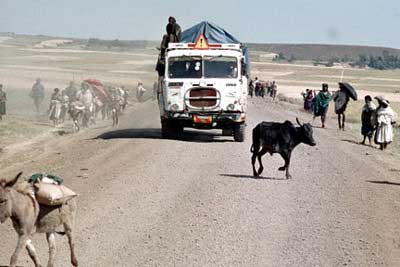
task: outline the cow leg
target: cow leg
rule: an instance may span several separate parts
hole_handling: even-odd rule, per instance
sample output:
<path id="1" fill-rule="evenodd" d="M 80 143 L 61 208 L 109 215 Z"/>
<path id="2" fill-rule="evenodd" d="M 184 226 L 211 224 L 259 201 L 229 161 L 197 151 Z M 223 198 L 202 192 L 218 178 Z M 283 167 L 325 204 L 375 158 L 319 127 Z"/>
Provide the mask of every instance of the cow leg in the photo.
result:
<path id="1" fill-rule="evenodd" d="M 255 168 L 255 164 L 257 155 L 260 147 L 257 145 L 252 147 L 252 151 L 253 155 L 252 155 L 251 159 L 253 170 L 253 176 L 258 177 L 258 174 Z"/>
<path id="2" fill-rule="evenodd" d="M 289 179 L 291 178 L 291 176 L 289 172 L 290 160 L 291 156 L 291 152 L 283 153 L 285 152 L 281 153 L 281 155 L 285 162 L 285 165 L 279 168 L 280 171 L 282 171 L 286 170 L 286 178 Z"/>
<path id="3" fill-rule="evenodd" d="M 260 176 L 263 171 L 264 167 L 263 168 L 261 157 L 266 154 L 268 150 L 266 148 L 262 148 L 260 152 L 259 150 L 257 157 L 259 162 L 259 166 L 258 173 Z"/>
<path id="4" fill-rule="evenodd" d="M 49 248 L 49 258 L 47 267 L 54 267 L 55 254 L 56 250 L 56 246 L 55 237 L 54 233 L 46 233 L 46 236 Z"/>
<path id="5" fill-rule="evenodd" d="M 256 152 L 253 152 L 252 158 L 251 158 L 253 170 L 253 176 L 258 177 L 258 174 L 255 168 L 255 165 L 257 154 Z"/>
<path id="6" fill-rule="evenodd" d="M 280 152 L 281 157 L 284 159 L 285 163 L 283 166 L 278 168 L 279 171 L 285 171 L 286 169 L 287 163 L 286 159 L 287 157 L 287 153 L 285 152 Z"/>
<path id="7" fill-rule="evenodd" d="M 34 263 L 35 265 L 35 267 L 39 267 L 41 266 L 38 259 L 35 248 L 32 243 L 30 239 L 26 242 L 26 248 L 30 257 Z"/>

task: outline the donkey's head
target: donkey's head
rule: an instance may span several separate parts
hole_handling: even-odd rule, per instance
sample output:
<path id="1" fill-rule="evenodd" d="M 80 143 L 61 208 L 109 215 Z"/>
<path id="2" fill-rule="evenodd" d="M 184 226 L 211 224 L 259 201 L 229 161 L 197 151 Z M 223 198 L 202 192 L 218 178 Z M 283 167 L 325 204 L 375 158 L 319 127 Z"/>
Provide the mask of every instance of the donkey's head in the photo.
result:
<path id="1" fill-rule="evenodd" d="M 0 223 L 4 223 L 11 215 L 12 211 L 12 206 L 10 194 L 10 188 L 14 186 L 18 180 L 18 178 L 22 175 L 22 171 L 15 176 L 15 178 L 10 181 L 6 181 L 5 179 L 0 179 Z"/>

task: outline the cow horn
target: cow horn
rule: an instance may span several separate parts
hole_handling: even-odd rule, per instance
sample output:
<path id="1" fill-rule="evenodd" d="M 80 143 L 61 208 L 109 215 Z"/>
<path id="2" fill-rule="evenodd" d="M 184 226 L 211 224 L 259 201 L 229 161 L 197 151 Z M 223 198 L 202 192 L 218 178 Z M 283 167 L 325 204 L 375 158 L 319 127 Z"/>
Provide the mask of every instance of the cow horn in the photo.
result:
<path id="1" fill-rule="evenodd" d="M 302 125 L 299 120 L 297 116 L 296 118 L 296 122 L 300 125 L 298 126 L 302 126 Z"/>

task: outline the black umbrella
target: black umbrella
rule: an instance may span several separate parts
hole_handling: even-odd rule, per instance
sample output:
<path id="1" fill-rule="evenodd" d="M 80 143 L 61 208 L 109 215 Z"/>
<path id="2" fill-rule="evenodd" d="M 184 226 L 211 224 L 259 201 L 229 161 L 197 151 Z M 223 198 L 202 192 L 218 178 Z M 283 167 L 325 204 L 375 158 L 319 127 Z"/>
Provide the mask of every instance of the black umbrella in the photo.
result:
<path id="1" fill-rule="evenodd" d="M 357 93 L 353 87 L 348 83 L 339 82 L 339 87 L 344 90 L 345 90 L 349 97 L 356 101 L 357 99 Z"/>

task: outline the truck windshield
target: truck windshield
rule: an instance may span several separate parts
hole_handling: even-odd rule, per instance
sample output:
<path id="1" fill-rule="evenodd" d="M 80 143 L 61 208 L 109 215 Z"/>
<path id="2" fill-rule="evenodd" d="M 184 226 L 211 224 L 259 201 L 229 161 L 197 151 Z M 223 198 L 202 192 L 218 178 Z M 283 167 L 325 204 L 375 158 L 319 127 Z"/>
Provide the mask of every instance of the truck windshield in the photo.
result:
<path id="1" fill-rule="evenodd" d="M 202 76 L 202 58 L 200 57 L 172 57 L 168 59 L 168 77 L 171 78 L 201 78 Z"/>
<path id="2" fill-rule="evenodd" d="M 204 57 L 204 77 L 207 78 L 237 78 L 238 74 L 237 59 L 234 57 L 219 56 L 215 56 L 213 57 Z"/>

